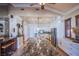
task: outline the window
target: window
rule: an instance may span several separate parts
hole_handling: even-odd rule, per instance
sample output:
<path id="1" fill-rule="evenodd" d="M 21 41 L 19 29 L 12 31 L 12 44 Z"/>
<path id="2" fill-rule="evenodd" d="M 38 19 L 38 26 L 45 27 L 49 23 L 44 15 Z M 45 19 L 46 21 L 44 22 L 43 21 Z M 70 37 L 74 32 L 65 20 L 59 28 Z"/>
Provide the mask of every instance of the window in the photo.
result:
<path id="1" fill-rule="evenodd" d="M 65 37 L 67 38 L 71 38 L 71 18 L 69 18 L 65 20 Z"/>
<path id="2" fill-rule="evenodd" d="M 76 17 L 75 15 L 76 22 L 76 26 L 79 30 L 79 15 L 77 15 Z M 76 40 L 78 40 L 79 42 L 79 33 L 77 34 L 76 35 Z"/>

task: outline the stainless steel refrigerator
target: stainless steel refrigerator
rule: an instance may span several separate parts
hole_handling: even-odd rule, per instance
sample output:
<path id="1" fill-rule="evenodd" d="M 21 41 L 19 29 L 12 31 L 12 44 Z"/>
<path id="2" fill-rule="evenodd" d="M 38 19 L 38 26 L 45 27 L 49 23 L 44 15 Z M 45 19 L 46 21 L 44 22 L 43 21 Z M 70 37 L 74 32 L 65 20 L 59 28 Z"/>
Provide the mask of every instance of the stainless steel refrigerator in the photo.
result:
<path id="1" fill-rule="evenodd" d="M 55 28 L 51 28 L 51 41 L 52 45 L 57 46 L 57 29 Z"/>

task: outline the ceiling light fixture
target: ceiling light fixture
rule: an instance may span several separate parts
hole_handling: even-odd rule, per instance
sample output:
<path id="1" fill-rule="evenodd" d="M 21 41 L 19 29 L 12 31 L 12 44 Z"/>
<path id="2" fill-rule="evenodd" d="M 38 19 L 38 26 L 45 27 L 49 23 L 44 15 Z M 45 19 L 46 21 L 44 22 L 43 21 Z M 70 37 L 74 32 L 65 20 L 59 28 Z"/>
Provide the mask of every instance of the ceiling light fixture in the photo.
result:
<path id="1" fill-rule="evenodd" d="M 41 9 L 45 9 L 44 8 L 45 3 L 40 3 L 41 7 Z"/>

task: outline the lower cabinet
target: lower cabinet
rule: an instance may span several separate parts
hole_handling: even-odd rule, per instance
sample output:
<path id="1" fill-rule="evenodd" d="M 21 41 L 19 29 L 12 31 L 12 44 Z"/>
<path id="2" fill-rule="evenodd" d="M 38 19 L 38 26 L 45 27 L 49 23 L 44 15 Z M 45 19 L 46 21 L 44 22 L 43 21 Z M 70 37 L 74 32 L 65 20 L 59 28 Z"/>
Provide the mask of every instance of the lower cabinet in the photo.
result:
<path id="1" fill-rule="evenodd" d="M 69 41 L 65 41 L 61 44 L 63 45 L 62 49 L 69 55 L 74 56 L 79 56 L 79 44 Z"/>

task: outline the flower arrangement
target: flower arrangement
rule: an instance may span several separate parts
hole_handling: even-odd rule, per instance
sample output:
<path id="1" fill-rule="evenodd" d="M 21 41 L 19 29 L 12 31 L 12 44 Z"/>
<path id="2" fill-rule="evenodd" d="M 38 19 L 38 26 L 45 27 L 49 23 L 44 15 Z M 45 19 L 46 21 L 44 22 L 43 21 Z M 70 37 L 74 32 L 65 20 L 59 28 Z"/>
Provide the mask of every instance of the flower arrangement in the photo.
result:
<path id="1" fill-rule="evenodd" d="M 77 35 L 79 35 L 79 28 L 78 27 L 74 27 L 72 28 L 74 33 Z"/>

